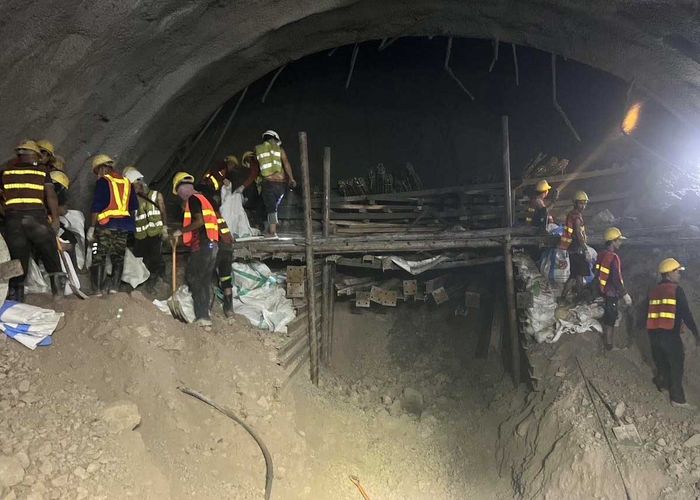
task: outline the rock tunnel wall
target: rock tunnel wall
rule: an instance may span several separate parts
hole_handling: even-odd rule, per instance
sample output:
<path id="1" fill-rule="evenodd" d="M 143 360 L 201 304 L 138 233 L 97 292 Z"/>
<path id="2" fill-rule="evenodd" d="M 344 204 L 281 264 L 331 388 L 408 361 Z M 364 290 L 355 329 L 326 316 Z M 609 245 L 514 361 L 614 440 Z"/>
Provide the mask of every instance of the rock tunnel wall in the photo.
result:
<path id="1" fill-rule="evenodd" d="M 232 94 L 284 63 L 323 49 L 365 40 L 404 35 L 449 35 L 502 40 L 539 48 L 604 69 L 642 88 L 695 126 L 700 105 L 697 4 L 689 2 L 657 3 L 624 0 L 581 2 L 504 1 L 488 2 L 446 0 L 388 1 L 379 3 L 366 0 L 224 2 L 220 0 L 186 3 L 168 0 L 85 3 L 75 0 L 61 2 L 8 0 L 0 6 L 0 29 L 4 46 L 0 59 L 0 70 L 4 76 L 0 89 L 0 107 L 3 111 L 0 141 L 8 150 L 21 137 L 45 136 L 53 140 L 67 158 L 76 197 L 86 197 L 92 183 L 84 169 L 87 159 L 97 151 L 111 152 L 122 162 L 137 161 L 152 168 L 162 164 L 181 141 Z"/>

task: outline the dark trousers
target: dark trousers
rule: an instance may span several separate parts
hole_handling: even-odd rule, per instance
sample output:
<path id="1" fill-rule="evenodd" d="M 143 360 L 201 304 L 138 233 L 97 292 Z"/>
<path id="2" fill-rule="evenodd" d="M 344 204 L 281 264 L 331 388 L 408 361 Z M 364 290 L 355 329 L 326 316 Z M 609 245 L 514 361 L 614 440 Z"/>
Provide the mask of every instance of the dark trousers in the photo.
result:
<path id="1" fill-rule="evenodd" d="M 10 280 L 10 286 L 22 286 L 27 272 L 29 259 L 32 252 L 40 259 L 48 273 L 57 273 L 62 271 L 57 246 L 55 233 L 48 222 L 46 213 L 42 210 L 21 211 L 7 212 L 5 216 L 5 239 L 11 258 L 20 260 L 24 274 Z"/>
<path id="2" fill-rule="evenodd" d="M 222 290 L 228 289 L 232 288 L 232 272 L 233 248 L 228 245 L 227 246 L 221 245 L 218 252 L 216 266 L 219 285 Z"/>
<path id="3" fill-rule="evenodd" d="M 271 181 L 263 180 L 261 195 L 267 214 L 277 213 L 280 204 L 286 193 L 287 188 L 287 184 L 284 182 Z"/>
<path id="4" fill-rule="evenodd" d="M 125 231 L 108 229 L 101 227 L 95 227 L 95 240 L 92 245 L 92 266 L 99 266 L 104 265 L 108 256 L 111 262 L 113 271 L 118 268 L 120 275 L 123 265 L 129 232 Z"/>
<path id="5" fill-rule="evenodd" d="M 196 319 L 210 319 L 209 312 L 211 297 L 212 276 L 216 265 L 218 251 L 218 247 L 216 243 L 205 241 L 198 250 L 191 252 L 189 258 L 186 269 L 186 281 L 192 296 L 195 315 Z"/>
<path id="6" fill-rule="evenodd" d="M 649 333 L 652 357 L 657 370 L 655 381 L 656 385 L 661 389 L 668 388 L 671 400 L 678 403 L 685 403 L 686 401 L 682 383 L 684 370 L 684 350 L 682 340 L 680 335 L 669 332 Z"/>
<path id="7" fill-rule="evenodd" d="M 142 239 L 135 239 L 134 244 L 134 256 L 142 258 L 145 265 L 151 274 L 151 278 L 164 277 L 165 265 L 162 253 L 162 238 L 159 236 L 148 236 Z"/>

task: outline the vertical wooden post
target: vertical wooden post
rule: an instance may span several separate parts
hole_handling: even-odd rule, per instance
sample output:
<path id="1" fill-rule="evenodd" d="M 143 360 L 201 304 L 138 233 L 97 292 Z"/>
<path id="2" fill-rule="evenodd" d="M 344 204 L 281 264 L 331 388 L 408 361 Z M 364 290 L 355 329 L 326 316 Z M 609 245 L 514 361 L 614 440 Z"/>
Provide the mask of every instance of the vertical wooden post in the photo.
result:
<path id="1" fill-rule="evenodd" d="M 513 381 L 517 387 L 520 382 L 520 346 L 515 299 L 515 286 L 513 273 L 512 250 L 511 237 L 509 233 L 504 244 L 504 252 L 506 297 L 510 345 L 511 349 L 511 365 Z M 513 226 L 512 198 L 509 143 L 509 123 L 508 116 L 503 115 L 502 120 L 502 153 L 504 184 L 504 191 L 506 211 L 506 223 L 509 228 Z"/>
<path id="2" fill-rule="evenodd" d="M 329 299 L 329 309 L 328 340 L 327 353 L 328 359 L 327 364 L 330 365 L 330 361 L 332 356 L 333 348 L 334 315 L 335 308 L 336 288 L 335 290 L 336 267 L 336 262 L 331 262 L 329 270 L 329 286 L 330 290 Z"/>
<path id="3" fill-rule="evenodd" d="M 329 146 L 324 148 L 323 171 L 323 236 L 328 237 L 330 233 L 330 184 L 331 149 Z"/>
<path id="4" fill-rule="evenodd" d="M 302 183 L 304 207 L 305 243 L 306 273 L 307 285 L 306 290 L 308 314 L 308 331 L 310 355 L 310 376 L 313 384 L 317 385 L 319 376 L 319 344 L 315 318 L 316 317 L 314 263 L 313 248 L 313 231 L 311 215 L 311 199 L 308 154 L 307 136 L 305 132 L 299 132 L 299 140 L 301 159 Z"/>
<path id="5" fill-rule="evenodd" d="M 326 366 L 328 361 L 329 333 L 329 321 L 330 311 L 329 307 L 330 303 L 329 298 L 330 292 L 330 263 L 324 259 L 323 261 L 322 274 L 322 292 L 321 305 L 322 309 L 321 316 L 321 352 L 320 361 Z"/>

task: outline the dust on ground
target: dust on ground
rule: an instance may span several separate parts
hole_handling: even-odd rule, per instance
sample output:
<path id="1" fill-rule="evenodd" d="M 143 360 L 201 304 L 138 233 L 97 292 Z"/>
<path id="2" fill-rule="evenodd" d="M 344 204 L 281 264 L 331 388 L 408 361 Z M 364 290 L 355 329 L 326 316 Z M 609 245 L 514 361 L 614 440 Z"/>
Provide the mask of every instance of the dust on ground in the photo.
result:
<path id="1" fill-rule="evenodd" d="M 227 321 L 217 314 L 210 332 L 179 323 L 160 312 L 139 292 L 86 300 L 68 299 L 55 302 L 44 296 L 32 296 L 33 303 L 65 312 L 65 320 L 54 335 L 55 345 L 31 351 L 9 339 L 0 340 L 0 481 L 0 496 L 5 499 L 111 498 L 217 498 L 258 499 L 263 497 L 265 464 L 257 445 L 239 425 L 176 389 L 181 384 L 202 392 L 245 419 L 260 434 L 272 453 L 275 466 L 273 499 L 360 499 L 360 494 L 347 477 L 354 473 L 374 499 L 510 498 L 509 477 L 499 479 L 494 471 L 497 422 L 490 406 L 508 386 L 502 373 L 470 357 L 466 346 L 463 358 L 454 354 L 460 343 L 468 344 L 471 332 L 450 322 L 434 323 L 407 309 L 389 317 L 365 318 L 348 332 L 364 345 L 365 351 L 351 351 L 336 359 L 338 375 L 323 375 L 320 387 L 311 386 L 304 371 L 286 386 L 282 369 L 276 365 L 270 334 L 250 328 L 242 317 Z M 342 342 L 352 343 L 341 332 L 335 353 L 343 352 Z M 351 361 L 358 355 L 367 356 L 357 365 Z"/>

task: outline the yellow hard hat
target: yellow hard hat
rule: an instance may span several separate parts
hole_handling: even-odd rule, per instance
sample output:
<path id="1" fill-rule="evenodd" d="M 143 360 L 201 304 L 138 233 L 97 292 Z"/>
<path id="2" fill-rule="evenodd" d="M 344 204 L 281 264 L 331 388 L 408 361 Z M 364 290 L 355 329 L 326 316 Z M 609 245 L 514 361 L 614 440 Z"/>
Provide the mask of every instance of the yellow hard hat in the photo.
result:
<path id="1" fill-rule="evenodd" d="M 64 172 L 58 170 L 54 170 L 50 172 L 50 176 L 53 182 L 57 183 L 61 185 L 66 189 L 68 189 L 70 185 L 70 181 L 68 177 Z"/>
<path id="2" fill-rule="evenodd" d="M 55 153 L 55 149 L 53 144 L 49 141 L 45 139 L 43 139 L 36 142 L 37 146 L 42 150 L 48 151 L 53 157 Z"/>
<path id="3" fill-rule="evenodd" d="M 677 260 L 673 258 L 667 258 L 662 260 L 658 268 L 658 272 L 661 274 L 669 273 L 678 270 L 685 270 Z"/>
<path id="4" fill-rule="evenodd" d="M 65 167 L 65 160 L 62 156 L 58 155 L 57 154 L 54 158 L 53 167 L 58 170 L 63 171 Z"/>
<path id="5" fill-rule="evenodd" d="M 621 231 L 616 227 L 611 227 L 606 229 L 604 233 L 604 241 L 609 242 L 607 241 L 623 240 L 628 239 L 622 235 Z"/>
<path id="6" fill-rule="evenodd" d="M 577 191 L 574 196 L 573 201 L 583 201 L 588 202 L 589 198 L 587 194 L 583 191 Z"/>
<path id="7" fill-rule="evenodd" d="M 227 163 L 231 162 L 233 163 L 237 166 L 239 165 L 238 158 L 234 155 L 229 155 L 225 157 L 224 160 Z"/>
<path id="8" fill-rule="evenodd" d="M 39 147 L 35 141 L 31 140 L 23 140 L 16 146 L 15 150 L 29 150 L 34 152 L 41 155 L 41 151 Z"/>
<path id="9" fill-rule="evenodd" d="M 186 172 L 181 171 L 176 173 L 173 178 L 172 186 L 172 190 L 173 194 L 177 194 L 177 189 L 180 184 L 184 182 L 189 183 L 194 183 L 194 177 L 190 174 Z"/>
<path id="10" fill-rule="evenodd" d="M 241 162 L 244 167 L 249 168 L 250 166 L 250 159 L 254 157 L 255 157 L 255 153 L 252 151 L 246 151 L 242 156 Z"/>
<path id="11" fill-rule="evenodd" d="M 93 173 L 99 167 L 108 163 L 111 167 L 114 163 L 114 160 L 109 156 L 105 154 L 99 154 L 92 158 L 92 167 Z"/>
<path id="12" fill-rule="evenodd" d="M 536 192 L 540 193 L 548 191 L 552 188 L 551 187 L 545 179 L 539 181 L 536 185 Z"/>

